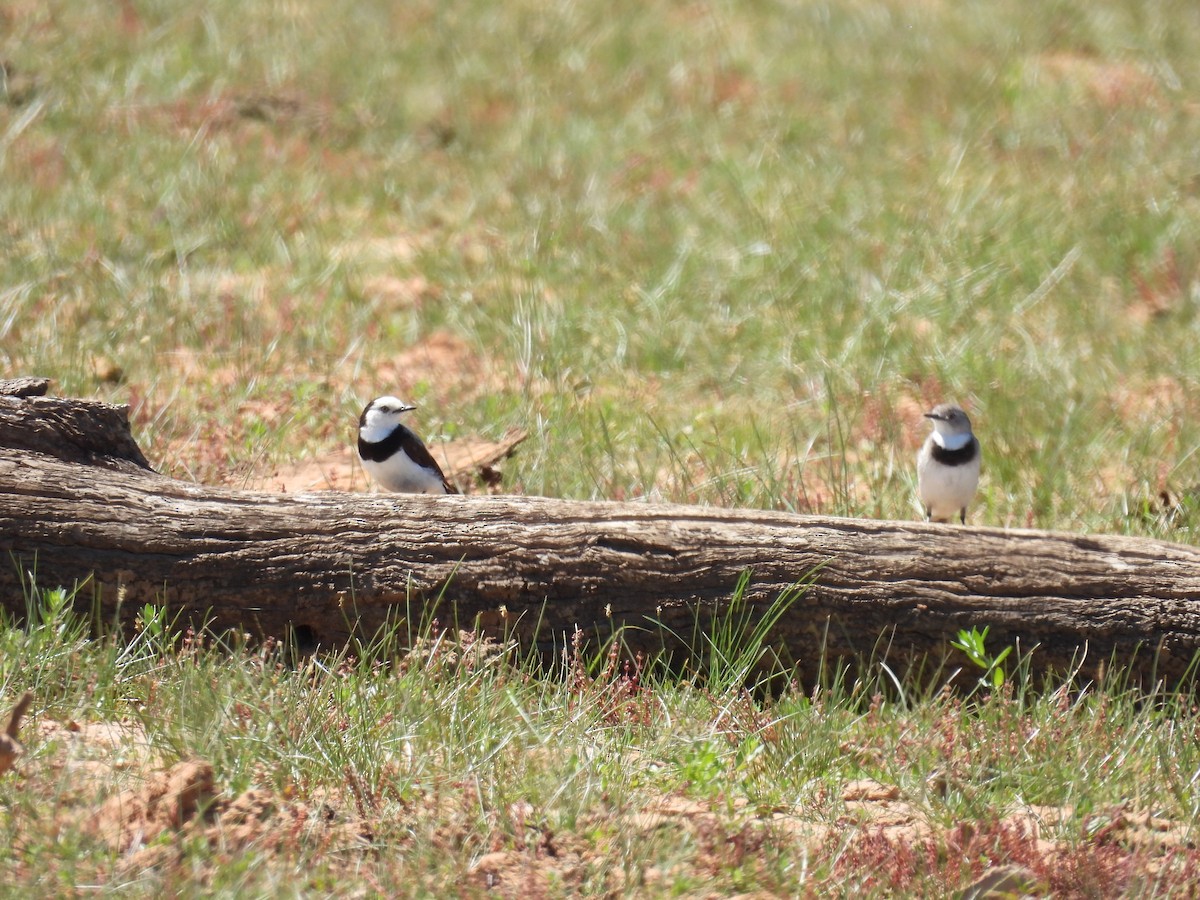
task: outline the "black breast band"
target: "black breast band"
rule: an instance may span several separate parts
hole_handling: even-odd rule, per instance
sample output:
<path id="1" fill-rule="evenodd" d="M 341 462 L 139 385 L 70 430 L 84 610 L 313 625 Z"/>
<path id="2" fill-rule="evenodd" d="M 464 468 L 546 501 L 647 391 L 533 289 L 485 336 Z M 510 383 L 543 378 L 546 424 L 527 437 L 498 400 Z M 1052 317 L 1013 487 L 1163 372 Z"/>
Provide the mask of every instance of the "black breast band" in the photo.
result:
<path id="1" fill-rule="evenodd" d="M 978 444 L 973 436 L 970 441 L 960 449 L 950 450 L 943 447 L 934 441 L 931 445 L 931 455 L 933 460 L 943 465 L 955 467 L 972 462 L 978 455 Z"/>
<path id="2" fill-rule="evenodd" d="M 367 442 L 360 437 L 358 443 L 359 455 L 365 460 L 376 462 L 381 462 L 392 456 L 402 445 L 404 441 L 404 428 L 397 428 L 384 439 L 377 442 Z"/>

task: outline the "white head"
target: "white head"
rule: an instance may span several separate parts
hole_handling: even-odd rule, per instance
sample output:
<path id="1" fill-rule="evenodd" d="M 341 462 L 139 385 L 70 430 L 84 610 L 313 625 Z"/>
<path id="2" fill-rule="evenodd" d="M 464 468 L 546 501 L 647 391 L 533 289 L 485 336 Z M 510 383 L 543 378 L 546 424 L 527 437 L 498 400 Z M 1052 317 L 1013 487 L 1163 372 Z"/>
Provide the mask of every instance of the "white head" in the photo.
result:
<path id="1" fill-rule="evenodd" d="M 367 405 L 360 416 L 359 427 L 359 434 L 362 439 L 370 443 L 375 443 L 384 439 L 395 430 L 403 413 L 416 409 L 414 405 L 408 404 L 391 395 L 376 398 Z"/>
<path id="2" fill-rule="evenodd" d="M 960 407 L 950 404 L 940 404 L 923 416 L 931 420 L 934 429 L 932 439 L 938 444 L 948 450 L 960 449 L 968 444 L 972 437 L 971 423 L 967 415 Z"/>

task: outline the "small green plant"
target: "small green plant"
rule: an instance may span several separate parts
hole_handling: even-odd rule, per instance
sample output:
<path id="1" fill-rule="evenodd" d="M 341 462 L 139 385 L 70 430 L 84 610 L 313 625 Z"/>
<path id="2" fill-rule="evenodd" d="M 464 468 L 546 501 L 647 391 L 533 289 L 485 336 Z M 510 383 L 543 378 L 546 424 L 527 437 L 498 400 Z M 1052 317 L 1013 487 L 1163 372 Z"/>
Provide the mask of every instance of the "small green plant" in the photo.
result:
<path id="1" fill-rule="evenodd" d="M 137 628 L 147 641 L 153 644 L 164 646 L 168 646 L 168 633 L 169 625 L 165 606 L 158 606 L 151 604 L 145 604 L 137 617 Z"/>
<path id="2" fill-rule="evenodd" d="M 952 646 L 964 653 L 972 663 L 985 670 L 980 679 L 980 685 L 988 685 L 997 690 L 1004 686 L 1006 675 L 1003 664 L 1013 649 L 1011 646 L 1005 648 L 997 655 L 993 656 L 987 650 L 985 644 L 990 626 L 985 626 L 981 631 L 975 628 L 958 631 L 957 639 L 951 642 Z"/>

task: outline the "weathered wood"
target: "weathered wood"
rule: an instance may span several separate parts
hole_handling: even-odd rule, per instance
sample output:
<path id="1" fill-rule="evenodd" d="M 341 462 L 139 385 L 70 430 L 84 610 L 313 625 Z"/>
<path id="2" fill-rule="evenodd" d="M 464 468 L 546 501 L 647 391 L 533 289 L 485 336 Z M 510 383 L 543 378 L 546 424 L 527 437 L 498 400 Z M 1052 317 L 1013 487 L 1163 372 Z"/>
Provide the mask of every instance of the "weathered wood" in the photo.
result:
<path id="1" fill-rule="evenodd" d="M 624 635 L 630 645 L 656 648 L 662 638 L 656 622 L 685 637 L 725 608 L 741 572 L 752 571 L 746 598 L 761 610 L 783 590 L 817 570 L 815 584 L 778 623 L 771 638 L 811 676 L 823 655 L 832 659 L 885 653 L 893 669 L 945 651 L 959 628 L 988 626 L 996 648 L 1019 641 L 1039 669 L 1061 671 L 1081 662 L 1085 676 L 1116 660 L 1136 681 L 1179 680 L 1200 646 L 1200 551 L 1191 547 L 1137 538 L 959 527 L 641 503 L 580 502 L 521 496 L 481 497 L 371 496 L 333 492 L 284 495 L 222 490 L 168 479 L 151 471 L 128 433 L 124 409 L 91 402 L 0 397 L 0 603 L 19 614 L 25 610 L 22 581 L 48 586 L 84 584 L 83 601 L 127 620 L 146 602 L 160 602 L 221 627 L 282 636 L 292 626 L 326 645 L 371 632 L 391 616 L 417 617 L 435 605 L 440 622 L 503 631 L 548 650 L 564 645 L 577 624 L 590 634 L 607 635 L 619 624 L 638 626 Z"/>
<path id="2" fill-rule="evenodd" d="M 0 396 L 24 397 L 43 396 L 47 393 L 51 379 L 36 377 L 21 377 L 14 379 L 0 379 Z"/>
<path id="3" fill-rule="evenodd" d="M 0 449 L 31 451 L 86 465 L 128 471 L 150 470 L 149 465 L 133 438 L 129 427 L 127 406 L 115 406 L 95 401 L 67 400 L 27 394 L 10 395 L 0 392 Z"/>

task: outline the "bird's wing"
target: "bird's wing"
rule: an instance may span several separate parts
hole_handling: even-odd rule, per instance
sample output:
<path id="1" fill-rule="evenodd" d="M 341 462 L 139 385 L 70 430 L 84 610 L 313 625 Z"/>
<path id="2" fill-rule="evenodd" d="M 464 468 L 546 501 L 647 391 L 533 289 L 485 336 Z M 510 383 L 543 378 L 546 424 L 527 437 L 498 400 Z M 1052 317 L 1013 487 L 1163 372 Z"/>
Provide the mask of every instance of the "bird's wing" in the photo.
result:
<path id="1" fill-rule="evenodd" d="M 442 481 L 447 493 L 459 493 L 446 478 L 439 465 L 419 438 L 407 427 L 401 426 L 401 437 L 400 448 L 419 466 L 436 472 Z"/>

